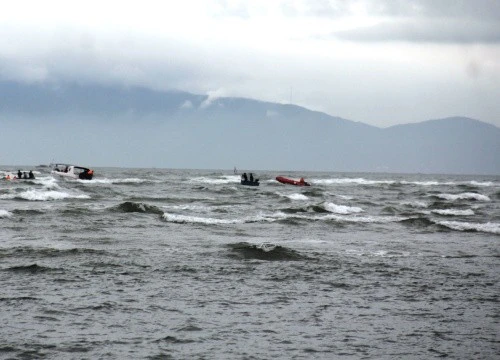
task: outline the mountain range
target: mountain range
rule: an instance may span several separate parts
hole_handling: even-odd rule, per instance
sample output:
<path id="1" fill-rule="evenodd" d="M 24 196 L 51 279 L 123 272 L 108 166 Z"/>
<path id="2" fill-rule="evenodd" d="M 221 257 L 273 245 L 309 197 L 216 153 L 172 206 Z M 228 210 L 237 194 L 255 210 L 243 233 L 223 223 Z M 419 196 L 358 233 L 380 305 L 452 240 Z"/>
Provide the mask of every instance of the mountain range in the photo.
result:
<path id="1" fill-rule="evenodd" d="M 73 162 L 91 166 L 102 166 L 231 169 L 235 166 L 242 170 L 260 170 L 428 173 L 471 174 L 500 174 L 500 128 L 477 120 L 464 117 L 452 117 L 381 128 L 309 110 L 300 106 L 229 97 L 218 98 L 175 91 L 158 91 L 144 88 L 89 84 L 28 84 L 2 81 L 0 85 L 0 140 L 8 151 L 1 151 L 0 164 L 36 164 L 50 161 Z"/>

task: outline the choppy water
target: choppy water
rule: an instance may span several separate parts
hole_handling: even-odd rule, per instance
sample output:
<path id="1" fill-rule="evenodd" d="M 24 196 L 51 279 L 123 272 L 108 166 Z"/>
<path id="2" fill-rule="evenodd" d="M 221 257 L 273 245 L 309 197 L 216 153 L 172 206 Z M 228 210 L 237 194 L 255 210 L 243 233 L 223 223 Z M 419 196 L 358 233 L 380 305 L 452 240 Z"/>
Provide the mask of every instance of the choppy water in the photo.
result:
<path id="1" fill-rule="evenodd" d="M 52 178 L 47 168 L 40 168 L 35 181 L 1 181 L 0 186 L 0 358 L 99 359 L 160 359 L 304 359 L 361 358 L 424 359 L 446 357 L 457 359 L 492 359 L 500 357 L 499 307 L 500 177 L 418 175 L 260 172 L 261 187 L 244 187 L 238 184 L 239 177 L 228 171 L 215 171 L 99 168 L 93 181 L 70 181 Z M 273 179 L 278 175 L 304 177 L 313 185 L 305 189 L 281 184 Z"/>

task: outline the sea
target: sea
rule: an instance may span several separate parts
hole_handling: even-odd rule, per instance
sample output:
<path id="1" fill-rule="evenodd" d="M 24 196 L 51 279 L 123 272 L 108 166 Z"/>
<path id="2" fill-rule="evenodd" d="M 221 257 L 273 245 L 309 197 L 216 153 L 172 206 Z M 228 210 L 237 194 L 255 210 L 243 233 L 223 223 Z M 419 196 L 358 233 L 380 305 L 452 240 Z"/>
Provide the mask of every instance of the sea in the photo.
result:
<path id="1" fill-rule="evenodd" d="M 267 171 L 245 170 L 261 180 L 258 187 L 243 186 L 234 170 L 192 170 L 117 168 L 95 168 L 94 180 L 69 180 L 51 176 L 49 167 L 34 167 L 35 180 L 0 180 L 0 359 L 491 359 L 500 359 L 500 176 Z M 304 177 L 311 187 L 288 186 L 274 180 L 279 175 L 297 179 Z M 2 166 L 3 172 L 17 172 L 18 166 Z"/>

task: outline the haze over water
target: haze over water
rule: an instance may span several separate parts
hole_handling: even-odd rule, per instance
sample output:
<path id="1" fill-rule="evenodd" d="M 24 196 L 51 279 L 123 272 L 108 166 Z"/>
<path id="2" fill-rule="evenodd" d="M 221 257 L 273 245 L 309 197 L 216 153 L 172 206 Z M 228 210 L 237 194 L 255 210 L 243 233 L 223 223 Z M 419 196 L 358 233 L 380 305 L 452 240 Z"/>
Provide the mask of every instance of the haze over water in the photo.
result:
<path id="1" fill-rule="evenodd" d="M 0 307 L 0 358 L 96 358 L 119 359 L 128 358 L 293 359 L 374 358 L 415 359 L 445 357 L 456 359 L 499 358 L 499 302 L 500 176 L 482 176 L 254 172 L 262 185 L 244 188 L 232 171 L 98 168 L 92 181 L 53 179 L 48 168 L 37 168 L 36 180 L 0 181 Z M 280 184 L 273 179 L 277 176 L 304 177 L 312 186 L 303 188 Z M 17 171 L 15 166 L 1 169 Z"/>

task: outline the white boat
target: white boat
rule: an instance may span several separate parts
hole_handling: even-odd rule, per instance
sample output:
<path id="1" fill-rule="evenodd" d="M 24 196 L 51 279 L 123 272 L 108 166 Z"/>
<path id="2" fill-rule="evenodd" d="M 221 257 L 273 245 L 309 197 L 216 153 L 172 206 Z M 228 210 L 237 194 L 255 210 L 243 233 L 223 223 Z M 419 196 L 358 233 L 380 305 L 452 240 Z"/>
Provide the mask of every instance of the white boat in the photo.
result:
<path id="1" fill-rule="evenodd" d="M 54 175 L 70 179 L 74 179 L 91 180 L 94 174 L 93 170 L 88 168 L 69 164 L 55 163 L 57 164 L 52 164 L 52 169 L 51 174 Z"/>

